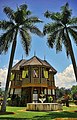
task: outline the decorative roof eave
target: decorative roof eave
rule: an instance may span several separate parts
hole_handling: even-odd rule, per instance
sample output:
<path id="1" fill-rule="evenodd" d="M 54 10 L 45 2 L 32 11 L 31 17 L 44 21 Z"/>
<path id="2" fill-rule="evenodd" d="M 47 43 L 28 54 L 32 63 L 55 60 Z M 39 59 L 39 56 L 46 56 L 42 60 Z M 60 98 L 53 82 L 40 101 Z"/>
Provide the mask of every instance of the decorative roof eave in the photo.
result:
<path id="1" fill-rule="evenodd" d="M 20 70 L 20 66 L 27 60 L 23 59 L 21 60 L 16 64 L 12 67 L 11 71 L 19 71 Z"/>
<path id="2" fill-rule="evenodd" d="M 55 75 L 57 72 L 45 59 L 44 61 L 48 64 L 49 64 L 50 68 L 49 72 L 53 72 Z"/>
<path id="3" fill-rule="evenodd" d="M 57 72 L 53 67 L 53 71 L 52 68 L 51 69 L 50 67 L 49 72 L 56 74 Z"/>
<path id="4" fill-rule="evenodd" d="M 45 60 L 42 60 L 39 58 L 35 56 L 34 56 L 28 60 L 23 59 L 18 62 L 17 64 L 12 67 L 12 71 L 13 71 L 17 72 L 20 71 L 20 67 L 31 66 L 42 66 L 46 67 L 50 69 L 49 72 L 51 72 L 55 74 L 58 72 Z"/>
<path id="5" fill-rule="evenodd" d="M 32 66 L 36 65 L 39 66 L 37 65 L 41 66 L 45 66 L 50 67 L 50 65 L 45 62 L 45 61 L 38 58 L 38 57 L 35 56 L 25 62 L 22 66 L 34 65 Z"/>

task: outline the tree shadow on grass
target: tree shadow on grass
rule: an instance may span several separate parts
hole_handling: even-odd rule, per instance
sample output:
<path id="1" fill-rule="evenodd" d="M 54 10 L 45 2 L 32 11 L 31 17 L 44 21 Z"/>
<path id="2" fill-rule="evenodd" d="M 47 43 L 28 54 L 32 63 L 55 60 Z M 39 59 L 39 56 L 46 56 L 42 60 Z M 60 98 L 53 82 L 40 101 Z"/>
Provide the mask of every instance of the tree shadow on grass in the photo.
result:
<path id="1" fill-rule="evenodd" d="M 47 112 L 48 114 L 41 116 L 36 116 L 32 118 L 20 118 L 8 117 L 4 118 L 6 117 L 2 118 L 0 114 L 0 119 L 3 120 L 50 120 L 58 118 L 77 118 L 77 112 L 69 112 L 65 111 L 61 112 L 54 112 L 50 111 L 52 112 Z"/>
<path id="2" fill-rule="evenodd" d="M 1 112 L 0 110 L 0 115 L 7 115 L 14 114 L 14 112 Z"/>
<path id="3" fill-rule="evenodd" d="M 59 118 L 77 118 L 77 112 L 69 112 L 66 111 L 62 112 L 48 112 L 50 113 L 44 116 L 35 116 L 34 119 L 31 120 L 47 120 Z"/>

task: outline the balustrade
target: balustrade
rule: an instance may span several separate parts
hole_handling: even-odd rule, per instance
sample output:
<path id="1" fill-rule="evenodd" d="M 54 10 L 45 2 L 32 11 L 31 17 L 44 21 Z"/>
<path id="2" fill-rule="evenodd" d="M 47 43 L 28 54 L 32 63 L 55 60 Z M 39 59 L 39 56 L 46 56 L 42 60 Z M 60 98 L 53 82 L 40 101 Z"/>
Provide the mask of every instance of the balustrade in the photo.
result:
<path id="1" fill-rule="evenodd" d="M 33 78 L 30 82 L 30 79 L 29 78 L 25 78 L 21 80 L 12 81 L 11 84 L 11 86 L 20 86 L 24 85 L 33 84 L 46 85 L 50 87 L 51 86 L 53 86 L 51 81 L 46 79 L 47 78 L 40 78 L 42 79 L 38 78 Z"/>

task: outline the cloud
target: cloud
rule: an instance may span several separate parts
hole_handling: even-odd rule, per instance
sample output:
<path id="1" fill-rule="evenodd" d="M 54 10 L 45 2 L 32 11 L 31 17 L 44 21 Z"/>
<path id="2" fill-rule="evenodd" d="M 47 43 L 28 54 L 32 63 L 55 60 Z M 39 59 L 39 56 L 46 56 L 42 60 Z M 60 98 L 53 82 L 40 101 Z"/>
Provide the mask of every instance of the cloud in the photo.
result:
<path id="1" fill-rule="evenodd" d="M 0 72 L 0 76 L 1 88 L 4 88 L 6 83 L 7 72 L 7 68 L 3 68 L 3 70 L 1 67 Z"/>
<path id="2" fill-rule="evenodd" d="M 3 68 L 0 68 L 0 76 L 1 88 L 3 88 L 4 90 L 5 87 L 7 75 L 8 69 L 6 64 Z M 14 60 L 13 65 L 14 65 L 20 60 Z"/>
<path id="3" fill-rule="evenodd" d="M 77 85 L 75 78 L 72 64 L 70 65 L 62 72 L 57 74 L 55 78 L 56 86 L 60 87 L 71 88 L 73 85 Z"/>

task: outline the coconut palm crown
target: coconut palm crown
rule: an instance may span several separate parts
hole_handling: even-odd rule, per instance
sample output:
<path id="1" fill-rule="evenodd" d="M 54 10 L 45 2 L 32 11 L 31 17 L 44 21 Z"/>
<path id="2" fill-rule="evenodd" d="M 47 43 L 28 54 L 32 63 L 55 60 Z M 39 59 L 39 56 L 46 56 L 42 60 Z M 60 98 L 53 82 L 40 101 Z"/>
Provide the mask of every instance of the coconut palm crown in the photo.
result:
<path id="1" fill-rule="evenodd" d="M 10 57 L 10 61 L 9 64 L 7 77 L 5 91 L 4 98 L 1 109 L 2 112 L 6 111 L 6 103 L 8 91 L 9 83 L 10 79 L 11 71 L 12 66 L 15 52 L 17 42 L 17 38 L 18 32 L 21 38 L 21 42 L 26 54 L 28 55 L 30 48 L 31 39 L 30 32 L 39 35 L 37 36 L 42 36 L 42 32 L 36 27 L 36 23 L 43 22 L 39 19 L 37 18 L 39 17 L 31 16 L 31 12 L 32 11 L 28 10 L 28 8 L 26 4 L 22 4 L 24 5 L 20 5 L 19 8 L 18 6 L 16 11 L 13 10 L 9 7 L 4 7 L 3 11 L 5 11 L 3 12 L 7 15 L 8 19 L 6 20 L 1 20 L 0 23 L 0 28 L 3 32 L 3 33 L 0 37 L 0 54 L 6 53 L 11 45 L 12 45 L 11 53 Z"/>
<path id="2" fill-rule="evenodd" d="M 42 36 L 42 34 L 40 30 L 36 27 L 36 23 L 43 22 L 39 19 L 37 18 L 39 17 L 31 16 L 31 13 L 32 15 L 31 11 L 27 10 L 27 5 L 25 4 L 22 5 L 21 4 L 19 8 L 18 6 L 16 11 L 13 10 L 9 7 L 5 7 L 4 10 L 3 10 L 6 15 L 7 15 L 8 19 L 7 21 L 5 20 L 0 21 L 0 29 L 5 30 L 5 31 L 0 37 L 0 54 L 5 53 L 7 52 L 10 45 L 14 40 L 16 36 L 17 39 L 17 35 L 19 31 L 20 34 L 21 40 L 21 42 L 26 53 L 27 55 L 30 49 L 31 38 L 30 33 L 30 32 L 36 34 L 40 36 Z"/>
<path id="3" fill-rule="evenodd" d="M 72 40 L 74 41 L 77 46 L 77 17 L 71 17 L 72 13 L 72 11 L 69 7 L 69 5 L 67 2 L 65 5 L 61 7 L 61 12 L 51 12 L 47 10 L 44 14 L 44 16 L 47 18 L 49 18 L 53 21 L 50 23 L 48 23 L 44 25 L 43 32 L 45 36 L 47 33 L 47 42 L 49 46 L 49 47 L 53 48 L 55 45 L 56 51 L 57 52 L 62 51 L 63 44 L 64 46 L 68 57 L 70 56 L 73 66 L 76 79 L 77 82 L 77 70 L 76 63 L 73 50 L 72 45 Z"/>

